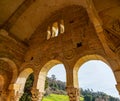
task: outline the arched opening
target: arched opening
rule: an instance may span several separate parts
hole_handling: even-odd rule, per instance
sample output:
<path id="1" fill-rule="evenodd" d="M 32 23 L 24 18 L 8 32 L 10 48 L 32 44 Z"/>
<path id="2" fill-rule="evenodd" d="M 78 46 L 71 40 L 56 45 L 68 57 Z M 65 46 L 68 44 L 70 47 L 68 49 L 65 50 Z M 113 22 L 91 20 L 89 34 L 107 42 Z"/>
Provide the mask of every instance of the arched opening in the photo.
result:
<path id="1" fill-rule="evenodd" d="M 81 65 L 86 62 L 90 60 L 101 60 L 107 64 L 109 65 L 109 64 L 102 56 L 95 54 L 91 55 L 87 55 L 80 58 L 76 63 L 73 70 L 74 75 L 74 79 L 73 83 L 74 81 L 74 86 L 77 88 L 79 88 L 78 81 L 78 71 Z"/>
<path id="2" fill-rule="evenodd" d="M 97 80 L 99 81 L 98 83 L 102 85 L 102 83 L 105 88 L 106 86 L 106 89 L 104 89 L 101 91 L 105 90 L 106 90 L 107 92 L 108 88 L 110 93 L 110 88 L 111 87 L 107 88 L 108 86 L 105 84 L 104 83 L 104 82 L 108 82 L 109 85 L 115 89 L 115 86 L 116 82 L 112 71 L 112 67 L 111 70 L 109 66 L 111 65 L 107 62 L 107 60 L 106 59 L 99 55 L 95 54 L 91 55 L 88 55 L 84 56 L 78 60 L 76 64 L 75 65 L 74 70 L 74 74 L 76 73 L 76 75 L 74 75 L 74 84 L 78 87 L 81 87 L 79 88 L 84 87 L 85 87 L 85 84 L 89 85 L 87 86 L 90 87 L 90 83 L 91 83 L 91 86 L 101 88 L 97 86 L 99 85 L 95 85 L 95 81 L 93 80 Z M 95 65 L 95 63 L 92 63 L 94 64 L 90 67 L 89 63 L 86 69 L 85 66 L 84 68 L 81 66 L 84 66 L 84 63 L 86 64 L 90 62 L 91 62 L 91 60 L 97 61 Z M 82 86 L 82 82 L 83 81 L 78 79 L 80 79 L 80 77 L 87 77 L 87 80 L 89 80 L 84 83 L 83 82 L 83 86 Z M 78 70 L 82 71 L 83 68 L 85 73 L 87 71 L 89 72 L 85 74 L 84 72 L 84 74 L 80 73 L 78 78 Z M 88 89 L 93 89 L 92 92 L 93 90 L 98 91 L 100 91 L 102 90 L 98 90 L 91 88 Z M 98 63 L 102 63 L 102 67 L 100 64 L 97 66 L 96 64 L 98 64 Z M 95 78 L 97 77 L 102 77 L 101 79 Z M 115 85 L 110 85 L 110 83 L 112 84 L 111 82 L 115 83 L 113 84 Z M 104 65 L 105 66 L 106 66 L 106 68 L 104 67 L 103 69 L 103 63 Z M 108 81 L 109 79 L 112 80 L 114 81 L 112 81 Z M 100 72 L 99 67 L 101 70 L 101 75 Z M 92 70 L 93 70 L 91 74 L 90 71 Z M 91 75 L 93 78 L 90 78 Z M 78 80 L 80 81 L 79 82 L 81 83 L 78 83 Z M 88 81 L 90 81 L 90 82 L 89 84 Z M 103 92 L 107 93 L 105 91 Z M 110 76 L 111 74 L 111 78 Z M 91 69 L 92 68 L 94 69 Z M 96 74 L 98 75 L 95 75 Z M 110 75 L 107 75 L 108 74 Z"/>
<path id="3" fill-rule="evenodd" d="M 116 83 L 114 75 L 110 67 L 105 63 L 99 60 L 90 60 L 86 62 L 80 67 L 80 68 L 78 72 L 78 76 L 80 88 L 82 88 L 84 92 L 85 88 L 86 90 L 90 89 L 89 90 L 93 89 L 92 90 L 91 92 L 96 92 L 96 96 L 91 96 L 95 98 L 99 97 L 101 96 L 97 93 L 99 92 L 103 92 L 103 96 L 105 92 L 107 94 L 105 95 L 109 95 L 105 97 L 108 97 L 110 94 L 110 96 L 119 97 L 118 92 L 116 89 L 115 84 L 116 86 Z"/>
<path id="4" fill-rule="evenodd" d="M 16 64 L 11 60 L 7 58 L 0 58 L 0 60 L 7 62 L 12 70 L 13 74 L 12 78 L 11 83 L 14 83 L 17 77 L 18 73 Z"/>
<path id="5" fill-rule="evenodd" d="M 65 32 L 64 21 L 65 20 L 61 20 L 60 23 L 60 33 L 64 33 Z"/>
<path id="6" fill-rule="evenodd" d="M 59 34 L 63 34 L 65 32 L 64 21 L 65 20 L 60 20 L 59 24 L 58 22 L 55 22 L 51 25 L 53 26 L 48 26 L 47 31 L 47 40 L 51 38 L 59 36 L 57 35 Z"/>
<path id="7" fill-rule="evenodd" d="M 48 26 L 47 33 L 47 40 L 51 38 L 51 34 L 52 35 L 50 26 Z"/>
<path id="8" fill-rule="evenodd" d="M 46 88 L 46 95 L 52 94 L 56 93 L 54 94 L 58 94 L 62 95 L 66 94 L 65 90 L 66 84 L 66 72 L 63 64 L 59 64 L 54 66 L 48 71 L 47 78 L 48 86 Z"/>
<path id="9" fill-rule="evenodd" d="M 57 83 L 62 81 L 59 81 L 62 79 L 65 85 L 66 77 L 65 78 L 66 74 L 64 66 L 60 61 L 56 60 L 52 60 L 50 61 L 43 66 L 39 74 L 39 77 L 37 85 L 37 89 L 39 89 L 39 92 L 44 93 L 42 94 L 49 95 L 49 94 L 53 93 L 57 94 L 57 93 L 61 94 L 66 92 L 63 92 L 62 91 L 63 88 L 64 90 L 65 91 L 65 87 L 61 88 L 61 87 L 62 86 Z M 46 84 L 47 81 L 47 86 Z M 49 92 L 50 90 L 50 93 Z"/>
<path id="10" fill-rule="evenodd" d="M 58 28 L 58 22 L 54 22 L 52 26 L 52 37 L 54 37 L 58 36 L 59 29 Z"/>
<path id="11" fill-rule="evenodd" d="M 33 71 L 31 68 L 28 68 L 24 70 L 19 74 L 18 80 L 17 78 L 16 84 L 19 86 L 17 90 L 15 91 L 22 95 L 24 93 L 24 89 L 26 81 L 30 74 L 34 72 Z"/>
<path id="12" fill-rule="evenodd" d="M 28 77 L 25 84 L 24 91 L 24 92 L 19 101 L 31 101 L 32 93 L 31 92 L 32 86 L 33 88 L 34 76 L 32 72 Z"/>

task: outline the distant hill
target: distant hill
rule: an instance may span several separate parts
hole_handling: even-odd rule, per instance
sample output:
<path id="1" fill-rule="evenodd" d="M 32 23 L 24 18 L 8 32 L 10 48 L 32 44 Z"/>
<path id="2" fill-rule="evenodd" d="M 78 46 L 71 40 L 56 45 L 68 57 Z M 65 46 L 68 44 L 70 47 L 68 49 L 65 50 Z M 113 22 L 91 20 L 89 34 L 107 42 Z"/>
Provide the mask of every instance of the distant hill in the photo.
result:
<path id="1" fill-rule="evenodd" d="M 54 76 L 53 74 L 50 78 L 48 77 L 46 78 L 45 85 L 45 91 L 46 91 L 45 95 L 48 95 L 53 93 L 56 94 L 61 94 L 66 95 L 67 94 L 65 90 L 66 84 L 66 83 L 59 80 L 56 80 L 55 74 Z"/>
<path id="2" fill-rule="evenodd" d="M 65 91 L 66 85 L 66 83 L 59 80 L 56 80 L 56 79 L 55 75 L 50 76 L 52 77 L 47 77 L 45 83 L 45 92 L 46 92 L 43 100 L 41 101 L 69 101 L 69 99 L 67 95 L 67 92 Z M 95 92 L 91 89 L 92 90 L 88 89 L 86 90 L 80 89 L 80 101 L 120 101 L 120 99 L 110 96 L 102 92 Z M 31 95 L 32 97 L 31 90 L 31 89 L 33 85 L 34 78 L 33 74 L 34 73 L 30 74 L 26 81 L 25 85 L 24 92 L 19 101 L 31 101 Z"/>
<path id="3" fill-rule="evenodd" d="M 46 90 L 45 96 L 52 94 L 66 95 L 68 93 L 65 91 L 66 85 L 66 83 L 59 80 L 56 80 L 56 79 L 55 75 L 50 76 L 52 77 L 47 77 L 46 79 L 45 88 L 45 92 Z M 95 92 L 91 89 L 92 90 L 88 89 L 85 89 L 87 90 L 80 89 L 80 93 L 81 97 L 84 97 L 84 101 L 120 101 L 120 99 L 113 97 L 102 92 Z"/>

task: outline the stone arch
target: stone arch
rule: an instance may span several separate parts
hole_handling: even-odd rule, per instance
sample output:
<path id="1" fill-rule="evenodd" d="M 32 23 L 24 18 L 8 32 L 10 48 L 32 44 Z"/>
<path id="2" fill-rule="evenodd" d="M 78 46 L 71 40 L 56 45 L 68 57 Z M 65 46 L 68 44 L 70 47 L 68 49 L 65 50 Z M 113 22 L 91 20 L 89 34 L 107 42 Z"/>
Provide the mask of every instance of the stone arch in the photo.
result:
<path id="1" fill-rule="evenodd" d="M 61 61 L 57 60 L 51 60 L 47 62 L 42 68 L 39 73 L 39 75 L 37 84 L 37 88 L 39 91 L 40 92 L 44 93 L 44 89 L 45 81 L 48 71 L 54 66 L 58 64 L 63 64 Z"/>
<path id="2" fill-rule="evenodd" d="M 27 79 L 30 74 L 33 73 L 33 69 L 29 68 L 24 69 L 21 73 L 20 73 L 16 82 L 16 84 L 19 86 L 17 90 L 21 95 L 24 91 L 24 87 Z"/>
<path id="3" fill-rule="evenodd" d="M 2 85 L 0 85 L 1 86 L 3 87 L 1 88 L 0 89 L 0 101 L 6 101 L 7 99 L 7 95 L 9 94 L 8 89 L 10 82 L 10 80 L 9 80 L 7 72 L 3 71 L 5 70 L 0 70 L 0 78 L 2 77 L 2 79 L 0 79 L 0 83 L 1 84 L 2 83 Z M 2 82 L 3 81 L 3 84 Z"/>
<path id="4" fill-rule="evenodd" d="M 4 71 L 0 71 L 0 75 L 3 77 L 4 81 L 3 90 L 7 90 L 9 85 L 9 81 L 7 75 L 8 74 Z"/>
<path id="5" fill-rule="evenodd" d="M 17 78 L 18 74 L 17 66 L 16 65 L 13 61 L 8 58 L 0 58 L 0 60 L 2 60 L 8 63 L 12 69 L 13 74 L 11 82 L 11 84 L 14 83 Z"/>
<path id="6" fill-rule="evenodd" d="M 99 55 L 95 54 L 91 54 L 93 55 L 86 55 L 78 59 L 75 65 L 74 66 L 73 70 L 74 76 L 73 75 L 74 80 L 73 78 L 74 82 L 73 80 L 74 84 L 74 86 L 78 88 L 79 87 L 78 82 L 78 71 L 81 65 L 90 60 L 100 60 L 107 64 L 109 67 L 110 65 L 107 60 L 103 57 Z M 111 67 L 111 69 L 112 69 L 112 68 Z"/>
<path id="7" fill-rule="evenodd" d="M 2 91 L 4 87 L 5 81 L 4 77 L 1 75 L 0 76 L 0 93 Z"/>

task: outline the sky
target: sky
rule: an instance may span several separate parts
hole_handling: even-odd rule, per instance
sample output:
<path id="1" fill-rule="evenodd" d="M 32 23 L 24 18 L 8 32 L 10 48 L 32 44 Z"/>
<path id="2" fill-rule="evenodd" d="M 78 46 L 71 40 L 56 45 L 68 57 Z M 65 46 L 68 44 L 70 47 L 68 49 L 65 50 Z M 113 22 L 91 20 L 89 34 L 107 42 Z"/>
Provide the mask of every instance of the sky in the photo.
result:
<path id="1" fill-rule="evenodd" d="M 120 97 L 117 90 L 115 86 L 116 85 L 116 81 L 113 73 L 111 69 L 108 65 L 103 62 L 99 60 L 92 60 L 90 61 L 89 61 L 83 64 L 80 68 L 78 72 L 79 86 L 81 88 L 86 89 L 90 88 L 88 89 L 93 89 L 93 91 L 100 91 L 104 92 L 109 95 L 111 95 L 115 97 L 119 97 L 120 99 Z M 52 73 L 53 74 L 55 75 L 57 80 L 66 81 L 66 72 L 64 66 L 65 65 L 60 64 L 58 65 L 57 65 L 51 68 L 48 73 L 48 77 L 51 77 Z"/>

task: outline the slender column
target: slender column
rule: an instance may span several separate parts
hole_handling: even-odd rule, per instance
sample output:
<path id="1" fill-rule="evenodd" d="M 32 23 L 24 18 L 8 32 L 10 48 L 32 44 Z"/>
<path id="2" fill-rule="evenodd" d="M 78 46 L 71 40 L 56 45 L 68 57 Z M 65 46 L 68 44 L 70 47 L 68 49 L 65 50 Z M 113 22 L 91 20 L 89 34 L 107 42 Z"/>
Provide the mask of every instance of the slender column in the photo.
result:
<path id="1" fill-rule="evenodd" d="M 12 89 L 8 91 L 10 92 L 9 93 L 8 100 L 6 101 L 16 101 L 15 92 L 15 91 L 16 90 Z"/>
<path id="2" fill-rule="evenodd" d="M 0 101 L 7 101 L 7 95 L 8 95 L 7 91 L 3 91 L 5 90 L 1 91 L 0 92 Z"/>
<path id="3" fill-rule="evenodd" d="M 9 94 L 7 98 L 7 101 L 17 101 L 18 97 L 18 93 L 17 92 L 19 89 L 19 85 L 15 84 L 10 84 L 9 87 L 9 91 L 8 92 Z"/>
<path id="4" fill-rule="evenodd" d="M 68 87 L 66 88 L 69 98 L 70 101 L 79 101 L 79 97 L 80 93 L 79 89 L 74 87 Z"/>
<path id="5" fill-rule="evenodd" d="M 16 95 L 16 101 L 19 101 L 21 97 L 23 94 L 24 93 L 21 93 L 17 92 Z"/>
<path id="6" fill-rule="evenodd" d="M 39 92 L 39 90 L 35 88 L 32 88 L 31 92 L 32 94 L 32 101 L 42 101 L 42 100 L 44 93 L 43 92 Z"/>
<path id="7" fill-rule="evenodd" d="M 69 99 L 70 101 L 79 101 L 79 98 L 80 96 L 79 96 L 80 95 L 80 92 L 79 92 L 79 86 L 78 86 L 78 73 L 77 73 L 77 70 L 73 70 L 73 68 L 72 67 L 69 67 L 69 69 L 66 69 L 67 72 L 67 87 L 66 87 L 67 93 L 68 93 Z M 69 65 L 70 66 L 70 65 Z"/>

